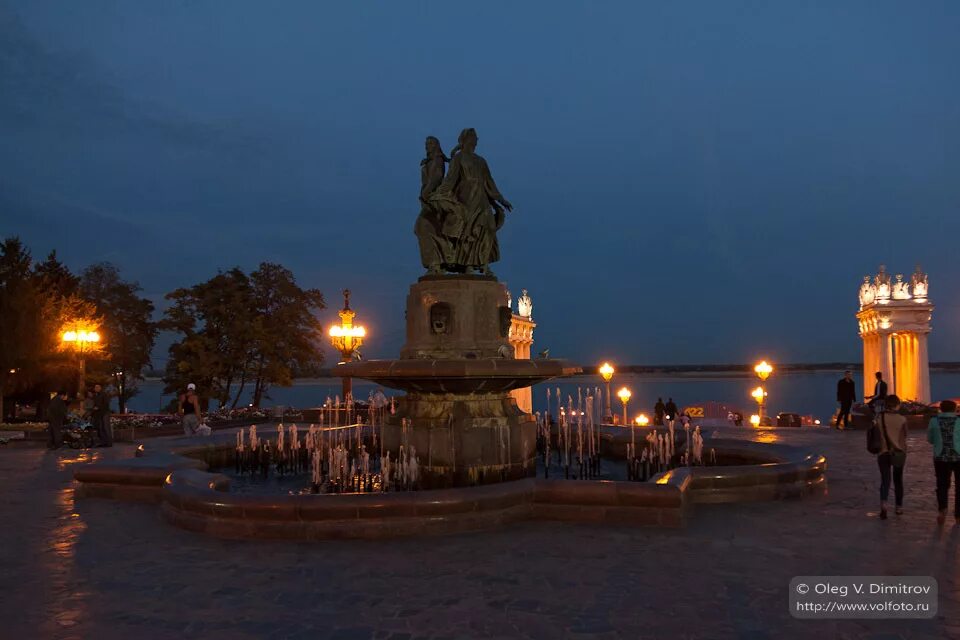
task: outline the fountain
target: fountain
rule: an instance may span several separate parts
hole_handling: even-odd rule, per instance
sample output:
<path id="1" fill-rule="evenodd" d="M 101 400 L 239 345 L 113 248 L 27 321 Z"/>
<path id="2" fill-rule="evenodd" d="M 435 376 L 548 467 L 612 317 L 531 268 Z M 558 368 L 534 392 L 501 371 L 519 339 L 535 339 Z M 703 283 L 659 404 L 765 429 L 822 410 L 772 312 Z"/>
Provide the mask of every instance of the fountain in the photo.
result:
<path id="1" fill-rule="evenodd" d="M 229 437 L 139 445 L 136 459 L 100 463 L 76 470 L 77 495 L 159 503 L 162 515 L 177 526 L 222 537 L 308 539 L 355 537 L 373 538 L 479 530 L 529 518 L 625 525 L 683 526 L 688 503 L 772 499 L 803 494 L 823 485 L 827 461 L 821 455 L 794 447 L 710 438 L 708 459 L 713 468 L 704 467 L 704 442 L 699 429 L 685 422 L 682 436 L 671 421 L 667 430 L 637 430 L 632 426 L 603 428 L 601 389 L 578 389 L 576 397 L 547 392 L 547 409 L 540 418 L 521 411 L 509 392 L 551 379 L 581 373 L 581 369 L 559 359 L 516 359 L 508 339 L 512 318 L 506 287 L 489 271 L 500 255 L 496 235 L 512 205 L 498 191 L 485 161 L 475 153 L 476 131 L 464 129 L 445 177 L 445 157 L 436 138 L 427 138 L 428 157 L 422 162 L 421 212 L 415 228 L 426 273 L 410 287 L 406 303 L 406 340 L 397 359 L 349 362 L 336 366 L 336 376 L 366 379 L 407 394 L 398 399 L 372 394 L 365 416 L 350 394 L 327 400 L 303 435 L 297 427 L 279 425 L 273 440 L 254 426 Z M 235 480 L 218 471 L 233 467 L 241 480 L 289 475 L 307 478 L 308 490 L 253 495 L 231 490 Z M 544 478 L 536 478 L 538 453 L 543 459 Z"/>
<path id="2" fill-rule="evenodd" d="M 507 303 L 507 288 L 493 276 L 455 274 L 423 276 L 408 291 L 406 315 L 406 341 L 397 360 L 366 360 L 337 365 L 335 375 L 366 379 L 408 393 L 397 400 L 395 411 L 385 415 L 381 433 L 384 450 L 396 460 L 401 452 L 417 451 L 412 463 L 417 465 L 420 486 L 427 489 L 485 484 L 534 476 L 537 447 L 537 418 L 521 411 L 508 392 L 556 377 L 578 374 L 581 370 L 560 359 L 515 360 L 508 339 L 511 313 Z"/>

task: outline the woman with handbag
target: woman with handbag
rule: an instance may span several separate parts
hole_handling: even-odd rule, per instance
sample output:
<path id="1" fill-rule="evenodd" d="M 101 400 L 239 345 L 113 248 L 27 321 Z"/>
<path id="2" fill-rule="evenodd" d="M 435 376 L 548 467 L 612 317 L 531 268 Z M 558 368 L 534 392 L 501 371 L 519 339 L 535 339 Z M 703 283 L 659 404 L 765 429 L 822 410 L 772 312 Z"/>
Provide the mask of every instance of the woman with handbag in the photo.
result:
<path id="1" fill-rule="evenodd" d="M 903 470 L 906 462 L 907 444 L 907 426 L 906 417 L 897 413 L 901 402 L 895 394 L 884 397 L 882 411 L 875 417 L 874 421 L 880 432 L 880 449 L 877 455 L 877 461 L 881 476 L 880 492 L 881 504 L 880 519 L 887 519 L 887 505 L 892 475 L 895 493 L 895 509 L 898 516 L 904 512 L 902 508 L 904 492 L 903 483 Z"/>

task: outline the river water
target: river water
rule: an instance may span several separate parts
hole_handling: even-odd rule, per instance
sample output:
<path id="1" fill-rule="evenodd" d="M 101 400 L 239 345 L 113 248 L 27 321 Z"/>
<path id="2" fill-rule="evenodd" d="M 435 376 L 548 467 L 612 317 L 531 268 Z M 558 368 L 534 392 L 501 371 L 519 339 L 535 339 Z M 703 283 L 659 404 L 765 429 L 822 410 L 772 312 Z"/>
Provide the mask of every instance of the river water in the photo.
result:
<path id="1" fill-rule="evenodd" d="M 707 374 L 619 374 L 611 383 L 614 395 L 621 386 L 627 386 L 633 394 L 628 406 L 629 415 L 634 416 L 642 412 L 652 415 L 652 408 L 659 396 L 666 402 L 671 396 L 679 407 L 698 405 L 712 400 L 741 410 L 745 415 L 755 412 L 755 405 L 748 392 L 759 384 L 757 378 L 740 373 L 711 373 Z M 836 382 L 843 374 L 839 371 L 812 371 L 775 374 L 767 381 L 768 399 L 767 413 L 773 415 L 784 410 L 825 419 L 835 411 Z M 301 408 L 321 405 L 326 398 L 340 394 L 340 380 L 335 378 L 297 380 L 293 386 L 271 388 L 266 406 L 282 405 Z M 603 386 L 597 375 L 591 375 L 557 380 L 535 386 L 533 390 L 534 411 L 542 411 L 546 404 L 546 390 L 559 388 L 562 397 L 572 396 L 576 402 L 577 390 Z M 174 396 L 162 394 L 163 384 L 161 380 L 151 379 L 141 383 L 141 393 L 130 401 L 131 410 L 141 412 L 157 412 L 172 400 Z M 933 371 L 930 376 L 933 400 L 960 397 L 960 373 Z M 362 399 L 378 387 L 360 380 L 354 380 L 354 395 Z M 863 396 L 861 375 L 855 377 L 858 395 Z M 622 406 L 615 396 L 613 410 L 619 414 Z M 384 390 L 387 395 L 401 393 Z M 249 394 L 240 404 L 249 402 Z"/>

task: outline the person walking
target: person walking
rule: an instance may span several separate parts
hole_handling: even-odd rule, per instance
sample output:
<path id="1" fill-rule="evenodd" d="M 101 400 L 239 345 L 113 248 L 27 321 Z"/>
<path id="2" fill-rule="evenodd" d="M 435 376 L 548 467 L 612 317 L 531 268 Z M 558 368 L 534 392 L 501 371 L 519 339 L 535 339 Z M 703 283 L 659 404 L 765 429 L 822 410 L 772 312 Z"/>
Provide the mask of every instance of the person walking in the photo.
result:
<path id="1" fill-rule="evenodd" d="M 937 523 L 942 525 L 946 519 L 950 486 L 952 475 L 954 487 L 954 513 L 956 524 L 960 525 L 960 425 L 956 413 L 956 403 L 951 400 L 943 400 L 939 406 L 940 413 L 932 418 L 928 426 L 927 439 L 933 446 L 938 512 Z"/>
<path id="2" fill-rule="evenodd" d="M 879 518 L 887 519 L 887 505 L 892 474 L 895 496 L 895 508 L 898 515 L 902 514 L 904 492 L 903 475 L 907 452 L 907 426 L 906 417 L 898 413 L 900 401 L 896 395 L 885 396 L 881 412 L 873 419 L 880 430 L 881 436 L 881 446 L 877 459 L 881 480 L 880 488 L 881 508 Z"/>
<path id="3" fill-rule="evenodd" d="M 67 400 L 68 394 L 64 391 L 58 391 L 51 400 L 47 408 L 48 424 L 49 435 L 48 440 L 48 448 L 56 450 L 63 445 L 62 429 L 68 413 Z"/>
<path id="4" fill-rule="evenodd" d="M 180 395 L 178 411 L 182 418 L 182 424 L 185 435 L 192 436 L 197 435 L 201 422 L 200 404 L 199 399 L 196 393 L 196 385 L 193 383 L 188 383 L 186 393 Z"/>
<path id="5" fill-rule="evenodd" d="M 113 447 L 112 431 L 110 425 L 110 398 L 103 390 L 101 384 L 95 384 L 92 400 L 91 415 L 93 426 L 97 431 L 100 447 Z"/>
<path id="6" fill-rule="evenodd" d="M 878 409 L 882 411 L 884 407 L 884 400 L 887 396 L 887 384 L 883 379 L 881 371 L 877 371 L 875 374 L 876 381 L 873 395 L 867 397 L 868 403 L 872 410 L 876 413 Z"/>
<path id="7" fill-rule="evenodd" d="M 678 409 L 671 396 L 665 406 L 665 416 L 666 420 L 671 421 L 676 419 Z"/>
<path id="8" fill-rule="evenodd" d="M 662 397 L 658 397 L 657 403 L 655 404 L 654 411 L 654 426 L 662 426 L 664 418 L 665 412 L 665 406 L 662 400 Z"/>
<path id="9" fill-rule="evenodd" d="M 837 383 L 837 400 L 841 406 L 837 415 L 835 427 L 839 430 L 846 428 L 849 424 L 850 411 L 853 403 L 856 397 L 856 386 L 852 376 L 852 372 L 848 370 L 844 372 L 844 377 Z"/>

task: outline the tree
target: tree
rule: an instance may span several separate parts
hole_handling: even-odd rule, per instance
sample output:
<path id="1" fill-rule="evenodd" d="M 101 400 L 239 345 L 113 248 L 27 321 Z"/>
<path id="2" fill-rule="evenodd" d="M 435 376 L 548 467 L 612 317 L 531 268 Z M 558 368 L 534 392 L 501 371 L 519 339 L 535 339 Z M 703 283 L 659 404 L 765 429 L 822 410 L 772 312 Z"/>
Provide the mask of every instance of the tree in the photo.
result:
<path id="1" fill-rule="evenodd" d="M 32 322 L 37 317 L 33 310 L 39 301 L 31 268 L 32 260 L 29 252 L 19 239 L 15 237 L 5 239 L 0 250 L 0 331 L 0 421 L 6 415 L 3 410 L 3 398 L 11 389 L 16 374 L 25 370 L 30 361 L 30 356 L 36 353 L 36 338 Z"/>
<path id="2" fill-rule="evenodd" d="M 32 389 L 37 399 L 43 400 L 47 392 L 63 386 L 66 380 L 77 375 L 65 355 L 66 349 L 61 339 L 61 329 L 69 323 L 96 328 L 99 322 L 94 305 L 80 298 L 75 289 L 76 281 L 68 269 L 58 261 L 53 253 L 44 262 L 34 265 L 29 251 L 17 237 L 5 239 L 0 247 L 0 359 L 0 416 L 4 415 L 2 397 L 13 391 L 25 392 Z"/>
<path id="3" fill-rule="evenodd" d="M 317 375 L 323 363 L 323 354 L 319 345 L 322 334 L 322 326 L 315 313 L 325 307 L 322 293 L 316 289 L 303 289 L 297 285 L 293 273 L 281 265 L 270 263 L 263 263 L 251 275 L 255 307 L 256 341 L 254 351 L 254 386 L 253 405 L 259 407 L 264 396 L 271 385 L 289 386 L 295 377 Z"/>
<path id="4" fill-rule="evenodd" d="M 163 329 L 180 333 L 184 338 L 170 346 L 170 354 L 164 378 L 167 392 L 182 391 L 189 382 L 195 382 L 200 389 L 223 405 L 229 404 L 233 384 L 238 383 L 242 389 L 247 382 L 254 327 L 252 290 L 249 279 L 240 269 L 235 268 L 227 272 L 218 274 L 206 282 L 174 291 L 165 297 L 173 302 L 161 324 Z"/>
<path id="5" fill-rule="evenodd" d="M 87 267 L 82 273 L 79 284 L 79 292 L 87 300 L 95 304 L 103 319 L 101 326 L 106 358 L 96 372 L 110 378 L 117 395 L 120 413 L 125 412 L 127 401 L 138 393 L 138 384 L 143 378 L 142 372 L 150 361 L 150 355 L 157 335 L 157 326 L 152 320 L 154 306 L 151 301 L 138 295 L 142 289 L 137 282 L 127 282 L 122 279 L 116 266 L 109 263 L 99 263 Z"/>
<path id="6" fill-rule="evenodd" d="M 180 391 L 191 381 L 218 400 L 221 406 L 236 406 L 249 383 L 253 385 L 253 405 L 259 406 L 271 385 L 290 385 L 294 377 L 317 374 L 323 360 L 319 345 L 321 326 L 314 313 L 324 307 L 322 292 L 315 289 L 303 289 L 298 286 L 291 271 L 279 265 L 264 263 L 248 277 L 239 267 L 219 274 L 206 282 L 172 292 L 166 297 L 173 302 L 162 323 L 163 328 L 178 333 L 183 337 L 170 347 L 170 356 L 164 378 L 167 392 Z"/>

